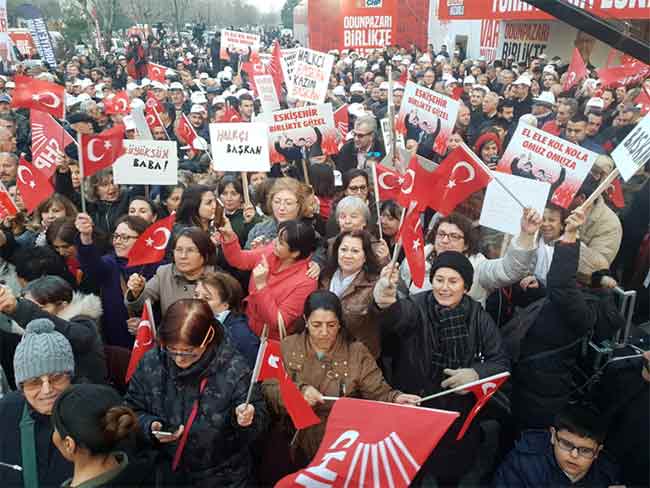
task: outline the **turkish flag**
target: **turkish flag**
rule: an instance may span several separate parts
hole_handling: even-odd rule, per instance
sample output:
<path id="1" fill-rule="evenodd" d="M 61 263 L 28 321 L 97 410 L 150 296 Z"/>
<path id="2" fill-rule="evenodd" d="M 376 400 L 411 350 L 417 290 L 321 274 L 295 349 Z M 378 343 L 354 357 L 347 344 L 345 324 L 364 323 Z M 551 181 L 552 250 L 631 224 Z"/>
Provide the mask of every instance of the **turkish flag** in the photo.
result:
<path id="1" fill-rule="evenodd" d="M 166 76 L 165 74 L 167 69 L 166 67 L 152 62 L 147 62 L 147 76 L 150 80 L 157 81 L 162 83 L 166 83 Z"/>
<path id="2" fill-rule="evenodd" d="M 635 84 L 641 82 L 650 75 L 650 65 L 635 60 L 635 62 L 613 67 L 597 69 L 598 76 L 601 81 L 601 88 L 624 86 Z"/>
<path id="3" fill-rule="evenodd" d="M 296 386 L 286 372 L 282 360 L 280 342 L 275 340 L 264 340 L 260 346 L 258 353 L 259 368 L 257 376 L 253 381 L 262 381 L 266 379 L 278 379 L 280 394 L 286 410 L 291 418 L 296 429 L 300 430 L 321 423 L 320 419 L 313 411 Z"/>
<path id="4" fill-rule="evenodd" d="M 56 161 L 57 157 L 64 155 L 65 147 L 75 142 L 71 135 L 48 113 L 37 110 L 30 110 L 30 120 L 32 140 L 32 164 L 47 177 L 51 177 L 56 172 Z"/>
<path id="5" fill-rule="evenodd" d="M 460 100 L 461 97 L 464 91 L 464 89 L 462 86 L 458 86 L 452 89 L 452 98 L 455 100 Z"/>
<path id="6" fill-rule="evenodd" d="M 607 190 L 607 196 L 610 202 L 615 206 L 620 209 L 624 208 L 625 204 L 624 197 L 621 184 L 619 176 L 613 180 L 610 186 Z"/>
<path id="7" fill-rule="evenodd" d="M 178 137 L 182 139 L 188 145 L 193 147 L 193 142 L 198 136 L 194 128 L 189 121 L 185 115 L 186 114 L 181 114 L 181 117 L 177 126 L 176 131 Z"/>
<path id="8" fill-rule="evenodd" d="M 152 91 L 148 91 L 146 100 L 145 105 L 145 110 L 148 109 L 152 110 L 155 109 L 159 113 L 163 112 L 165 109 L 164 105 L 157 99 Z"/>
<path id="9" fill-rule="evenodd" d="M 309 466 L 280 480 L 274 487 L 285 488 L 300 486 L 311 487 L 408 487 L 437 444 L 458 416 L 455 412 L 350 398 L 341 398 L 335 402 L 327 422 L 326 430 L 317 453 Z"/>
<path id="10" fill-rule="evenodd" d="M 401 73 L 398 82 L 403 85 L 401 86 L 406 86 L 407 83 L 409 78 L 408 68 Z"/>
<path id="11" fill-rule="evenodd" d="M 159 117 L 158 113 L 152 109 L 146 106 L 145 111 L 145 120 L 150 129 L 153 129 L 157 127 L 165 127 Z"/>
<path id="12" fill-rule="evenodd" d="M 104 100 L 106 114 L 128 114 L 130 111 L 130 100 L 128 95 L 126 91 L 120 91 L 111 97 Z"/>
<path id="13" fill-rule="evenodd" d="M 468 384 L 464 386 L 463 391 L 471 391 L 475 396 L 477 401 L 474 406 L 470 411 L 457 436 L 457 440 L 462 439 L 474 418 L 492 396 L 499 388 L 510 376 L 510 372 L 504 372 Z"/>
<path id="14" fill-rule="evenodd" d="M 218 121 L 218 122 L 222 123 L 237 122 L 242 122 L 241 116 L 239 112 L 235 108 L 229 104 L 225 104 L 225 111 Z"/>
<path id="15" fill-rule="evenodd" d="M 335 111 L 333 115 L 335 126 L 339 133 L 341 137 L 341 144 L 345 143 L 347 135 L 349 131 L 349 119 L 348 104 L 344 104 Z"/>
<path id="16" fill-rule="evenodd" d="M 640 106 L 642 115 L 644 115 L 650 112 L 650 94 L 646 88 L 642 87 L 641 91 L 634 101 L 635 104 Z"/>
<path id="17" fill-rule="evenodd" d="M 403 174 L 396 170 L 386 167 L 381 164 L 376 164 L 377 179 L 376 184 L 379 197 L 380 200 L 392 200 L 399 201 L 403 199 L 403 195 L 407 197 L 414 184 L 414 179 L 412 174 L 407 172 Z"/>
<path id="18" fill-rule="evenodd" d="M 573 56 L 571 62 L 568 68 L 566 77 L 563 86 L 563 90 L 567 91 L 582 79 L 588 77 L 588 71 L 586 66 L 582 58 L 578 49 L 574 47 Z"/>
<path id="19" fill-rule="evenodd" d="M 136 333 L 136 337 L 125 377 L 125 382 L 128 383 L 135 371 L 140 360 L 146 352 L 154 348 L 155 344 L 155 327 L 154 318 L 151 312 L 150 303 L 147 301 L 144 306 L 141 317 Z"/>
<path id="20" fill-rule="evenodd" d="M 488 167 L 474 155 L 472 151 L 466 145 L 462 144 L 445 158 L 435 172 L 436 178 L 433 185 L 429 186 L 428 194 L 430 195 L 429 204 L 432 208 L 446 215 L 450 214 L 456 207 L 473 193 L 485 188 L 492 179 L 491 173 Z"/>
<path id="21" fill-rule="evenodd" d="M 121 156 L 125 152 L 123 144 L 124 134 L 124 125 L 117 125 L 112 128 L 104 131 L 99 134 L 89 135 L 81 134 L 81 149 L 84 177 L 88 177 L 103 169 L 112 165 L 117 158 Z"/>
<path id="22" fill-rule="evenodd" d="M 281 63 L 281 51 L 280 44 L 276 38 L 273 45 L 273 49 L 271 58 L 271 62 L 267 68 L 267 72 L 272 76 L 278 99 L 280 99 L 282 92 L 283 73 Z"/>
<path id="23" fill-rule="evenodd" d="M 5 218 L 15 216 L 18 212 L 17 206 L 9 194 L 5 186 L 0 181 L 0 220 L 4 220 Z"/>
<path id="24" fill-rule="evenodd" d="M 420 217 L 420 213 L 417 209 L 417 202 L 412 202 L 400 229 L 399 234 L 411 274 L 413 282 L 420 288 L 424 285 L 425 273 L 424 236 Z"/>
<path id="25" fill-rule="evenodd" d="M 26 209 L 30 213 L 42 202 L 51 196 L 54 192 L 54 188 L 47 176 L 39 171 L 31 164 L 21 157 L 19 163 L 17 170 L 16 184 Z"/>
<path id="26" fill-rule="evenodd" d="M 11 107 L 16 108 L 25 108 L 43 111 L 48 113 L 59 119 L 63 119 L 65 112 L 64 94 L 65 90 L 64 86 L 57 84 L 35 79 L 30 77 L 17 75 L 15 78 L 15 88 L 12 95 Z"/>
<path id="27" fill-rule="evenodd" d="M 172 229 L 175 221 L 175 212 L 171 215 L 152 224 L 140 235 L 128 254 L 128 267 L 157 263 L 163 259 L 172 233 Z"/>

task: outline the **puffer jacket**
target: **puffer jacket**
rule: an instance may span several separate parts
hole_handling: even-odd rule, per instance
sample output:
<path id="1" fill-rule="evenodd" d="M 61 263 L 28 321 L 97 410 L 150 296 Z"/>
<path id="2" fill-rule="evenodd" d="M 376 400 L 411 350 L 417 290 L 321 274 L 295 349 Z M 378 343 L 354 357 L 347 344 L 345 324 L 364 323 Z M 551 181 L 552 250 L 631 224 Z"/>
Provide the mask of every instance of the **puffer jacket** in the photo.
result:
<path id="1" fill-rule="evenodd" d="M 258 385 L 254 387 L 250 403 L 255 407 L 254 423 L 243 429 L 236 422 L 235 408 L 245 402 L 251 378 L 251 372 L 244 359 L 226 339 L 220 344 L 206 351 L 201 359 L 187 369 L 179 369 L 163 349 L 155 348 L 144 355 L 130 381 L 125 401 L 137 413 L 142 431 L 150 434 L 152 421 L 160 421 L 165 429 L 175 431 L 181 424 L 186 425 L 195 400 L 199 398 L 199 410 L 190 431 L 177 473 L 181 477 L 173 482 L 179 486 L 212 487 L 241 487 L 250 486 L 253 467 L 250 450 L 251 444 L 265 428 L 268 422 L 268 413 Z M 149 434 L 150 441 L 159 448 L 162 463 L 171 464 L 177 444 L 160 444 Z M 208 378 L 203 392 L 199 394 L 200 384 L 203 378 Z"/>
<path id="2" fill-rule="evenodd" d="M 307 331 L 287 337 L 281 344 L 283 360 L 286 370 L 299 389 L 310 384 L 325 396 L 346 396 L 379 401 L 392 402 L 401 393 L 392 388 L 385 380 L 376 362 L 365 346 L 359 342 L 348 342 L 340 334 L 331 352 L 323 359 L 319 359 L 309 343 Z M 330 400 L 313 408 L 322 422 L 300 431 L 295 444 L 305 459 L 311 459 L 316 453 L 325 431 L 326 422 L 333 404 Z M 275 414 L 284 416 L 284 406 L 281 399 L 277 379 L 264 381 L 263 391 L 269 405 Z"/>
<path id="3" fill-rule="evenodd" d="M 16 309 L 10 316 L 23 328 L 31 321 L 38 318 L 47 318 L 53 322 L 56 330 L 62 333 L 71 344 L 75 359 L 75 376 L 86 379 L 93 383 L 101 384 L 106 382 L 107 376 L 107 369 L 103 344 L 98 328 L 98 323 L 102 315 L 102 308 L 101 301 L 96 295 L 86 295 L 75 291 L 71 303 L 60 313 L 56 316 L 49 313 L 30 300 L 18 299 Z"/>
<path id="4" fill-rule="evenodd" d="M 592 274 L 596 271 L 609 268 L 617 254 L 620 247 L 623 235 L 622 225 L 618 217 L 607 205 L 602 196 L 596 199 L 594 205 L 580 231 L 581 246 L 579 259 L 578 276 L 579 281 L 585 284 L 590 284 Z"/>

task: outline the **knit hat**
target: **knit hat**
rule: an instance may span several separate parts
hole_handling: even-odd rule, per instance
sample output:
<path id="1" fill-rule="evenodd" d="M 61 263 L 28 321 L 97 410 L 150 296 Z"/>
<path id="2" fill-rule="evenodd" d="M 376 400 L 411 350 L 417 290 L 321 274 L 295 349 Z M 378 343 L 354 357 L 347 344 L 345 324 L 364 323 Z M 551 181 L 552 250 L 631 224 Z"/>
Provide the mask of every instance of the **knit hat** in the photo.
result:
<path id="1" fill-rule="evenodd" d="M 501 142 L 498 135 L 492 132 L 485 132 L 476 139 L 474 146 L 474 151 L 480 158 L 480 153 L 482 148 L 486 143 L 490 142 L 494 142 L 497 146 L 499 154 L 501 151 Z"/>
<path id="2" fill-rule="evenodd" d="M 436 271 L 441 268 L 449 268 L 458 272 L 464 280 L 465 289 L 468 290 L 472 287 L 473 282 L 474 270 L 472 265 L 468 258 L 462 253 L 455 251 L 445 251 L 437 256 L 432 265 L 431 270 L 431 279 L 434 276 Z"/>
<path id="3" fill-rule="evenodd" d="M 71 346 L 65 336 L 59 332 L 55 331 L 54 323 L 50 319 L 40 318 L 27 323 L 25 333 L 15 351 L 14 358 L 15 384 L 20 384 L 27 380 L 49 374 L 66 372 L 74 373 L 74 358 Z"/>

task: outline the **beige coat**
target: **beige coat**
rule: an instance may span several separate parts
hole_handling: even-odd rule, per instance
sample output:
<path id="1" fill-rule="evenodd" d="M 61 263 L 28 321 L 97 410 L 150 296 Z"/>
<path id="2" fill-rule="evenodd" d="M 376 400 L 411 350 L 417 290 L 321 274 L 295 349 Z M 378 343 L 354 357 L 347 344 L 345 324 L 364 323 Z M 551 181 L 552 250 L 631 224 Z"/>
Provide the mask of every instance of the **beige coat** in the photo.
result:
<path id="1" fill-rule="evenodd" d="M 318 359 L 308 340 L 308 332 L 292 335 L 283 340 L 281 348 L 284 364 L 287 372 L 299 389 L 310 384 L 325 396 L 346 396 L 386 402 L 393 402 L 400 392 L 391 388 L 385 380 L 375 360 L 364 345 L 359 342 L 346 342 L 340 334 L 331 352 L 322 360 Z M 300 431 L 294 446 L 299 449 L 306 458 L 311 459 L 317 451 L 325 430 L 326 421 L 333 405 L 333 401 L 327 401 L 323 404 L 315 406 L 314 411 L 321 420 L 321 423 Z M 286 415 L 279 391 L 277 380 L 268 380 L 263 383 L 263 391 L 271 411 L 280 416 Z"/>
<path id="2" fill-rule="evenodd" d="M 596 271 L 609 268 L 619 250 L 622 238 L 622 227 L 618 217 L 606 204 L 602 196 L 597 198 L 592 209 L 580 230 L 580 239 L 581 245 L 577 278 L 585 284 L 591 284 L 591 275 Z"/>

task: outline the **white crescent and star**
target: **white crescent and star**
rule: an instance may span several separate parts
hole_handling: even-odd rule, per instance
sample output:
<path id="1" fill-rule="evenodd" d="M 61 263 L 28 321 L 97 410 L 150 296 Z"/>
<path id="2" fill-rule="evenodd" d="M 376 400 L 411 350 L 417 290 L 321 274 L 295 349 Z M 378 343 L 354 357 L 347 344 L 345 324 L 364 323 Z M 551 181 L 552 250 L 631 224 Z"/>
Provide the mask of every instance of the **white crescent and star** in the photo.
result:
<path id="1" fill-rule="evenodd" d="M 280 357 L 274 355 L 270 355 L 267 361 L 270 366 L 276 369 L 279 367 L 278 365 Z"/>
<path id="2" fill-rule="evenodd" d="M 128 109 L 128 102 L 123 98 L 119 98 L 117 101 L 116 105 L 120 105 L 120 101 L 121 103 L 121 107 L 118 106 L 118 110 L 123 111 L 127 111 Z"/>
<path id="3" fill-rule="evenodd" d="M 160 227 L 153 232 L 150 238 L 146 242 L 147 245 L 152 247 L 157 250 L 162 250 L 166 249 L 171 233 L 168 229 L 164 227 Z M 164 239 L 161 244 L 157 246 L 153 245 L 154 241 L 153 237 L 160 232 L 164 235 Z M 151 244 L 148 243 L 151 242 Z"/>
<path id="4" fill-rule="evenodd" d="M 88 158 L 93 162 L 97 162 L 103 158 L 105 154 L 105 152 L 98 156 L 95 152 L 94 147 L 95 142 L 102 142 L 102 140 L 98 138 L 95 138 L 90 140 L 88 144 Z M 106 149 L 110 149 L 110 142 L 106 140 L 102 146 Z M 107 145 L 108 143 L 108 147 L 106 147 Z"/>
<path id="5" fill-rule="evenodd" d="M 31 169 L 26 166 L 22 165 L 18 165 L 18 177 L 21 182 L 26 185 L 33 189 L 35 188 L 36 184 L 33 178 L 33 174 L 31 170 Z M 30 176 L 29 181 L 29 183 L 24 179 L 23 174 L 24 170 L 28 172 Z"/>
<path id="6" fill-rule="evenodd" d="M 450 174 L 450 178 L 446 187 L 450 189 L 457 185 L 456 181 L 453 177 L 457 169 L 462 167 L 467 169 L 468 173 L 468 177 L 464 180 L 460 181 L 460 183 L 466 183 L 473 180 L 475 177 L 475 170 L 473 166 L 469 163 L 465 161 L 459 161 L 454 165 Z"/>
<path id="7" fill-rule="evenodd" d="M 49 91 L 45 91 L 32 95 L 32 99 L 40 104 L 50 108 L 54 109 L 58 108 L 61 104 L 61 99 L 55 94 Z M 47 101 L 43 101 L 43 97 L 44 98 L 50 97 L 51 99 L 50 103 L 47 103 Z"/>
<path id="8" fill-rule="evenodd" d="M 496 389 L 496 384 L 491 382 L 488 382 L 481 385 L 481 386 L 483 394 L 486 395 L 488 394 L 490 390 L 492 390 Z"/>
<path id="9" fill-rule="evenodd" d="M 138 328 L 138 329 L 141 327 L 145 327 L 150 329 L 149 337 L 147 342 L 142 344 L 136 344 L 139 346 L 148 346 L 152 344 L 153 342 L 153 335 L 151 329 L 151 325 L 149 321 L 148 320 L 144 320 L 139 323 Z M 138 342 L 137 339 L 136 342 Z M 137 331 L 136 334 L 137 336 Z"/>

